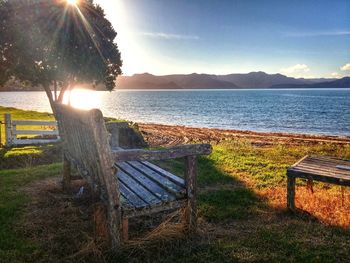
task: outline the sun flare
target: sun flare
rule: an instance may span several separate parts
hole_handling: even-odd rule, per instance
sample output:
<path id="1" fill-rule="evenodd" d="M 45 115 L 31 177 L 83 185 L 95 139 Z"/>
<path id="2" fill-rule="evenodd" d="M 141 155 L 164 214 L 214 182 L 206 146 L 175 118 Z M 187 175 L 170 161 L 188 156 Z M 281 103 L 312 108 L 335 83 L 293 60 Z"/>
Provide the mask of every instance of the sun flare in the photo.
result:
<path id="1" fill-rule="evenodd" d="M 68 4 L 73 5 L 77 5 L 78 4 L 78 0 L 66 0 Z"/>
<path id="2" fill-rule="evenodd" d="M 77 88 L 70 91 L 66 92 L 64 96 L 63 103 L 68 104 L 76 108 L 83 109 L 87 110 L 95 108 L 100 108 L 101 106 L 101 93 L 97 91 L 90 90 L 81 88 Z"/>

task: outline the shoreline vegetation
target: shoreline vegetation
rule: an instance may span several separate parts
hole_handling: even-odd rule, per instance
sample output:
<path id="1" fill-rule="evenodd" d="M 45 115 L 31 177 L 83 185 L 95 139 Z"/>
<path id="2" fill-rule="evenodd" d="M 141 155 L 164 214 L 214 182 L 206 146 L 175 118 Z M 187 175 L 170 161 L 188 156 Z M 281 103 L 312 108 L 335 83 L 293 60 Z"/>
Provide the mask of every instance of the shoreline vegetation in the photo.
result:
<path id="1" fill-rule="evenodd" d="M 210 156 L 199 158 L 199 197 L 198 201 L 199 223 L 199 231 L 195 237 L 187 238 L 179 233 L 174 237 L 168 234 L 172 226 L 176 225 L 176 214 L 164 229 L 163 237 L 155 240 L 140 241 L 128 244 L 123 250 L 116 252 L 106 251 L 102 245 L 93 239 L 94 233 L 92 222 L 92 198 L 87 194 L 79 198 L 75 195 L 84 182 L 78 180 L 69 194 L 62 191 L 60 183 L 60 175 L 62 170 L 60 145 L 31 146 L 0 149 L 0 262 L 111 262 L 119 260 L 154 262 L 272 262 L 288 261 L 295 262 L 346 262 L 350 260 L 350 189 L 319 183 L 312 186 L 301 180 L 297 181 L 296 206 L 301 210 L 296 214 L 291 214 L 286 209 L 286 168 L 307 154 L 326 155 L 350 159 L 350 136 L 326 136 L 295 134 L 248 132 L 241 131 L 139 123 L 137 127 L 151 147 L 159 147 L 185 143 L 208 142 L 213 145 L 213 152 Z M 150 232 L 158 223 L 147 216 L 130 222 L 131 239 Z M 13 119 L 36 119 L 49 120 L 53 119 L 52 114 L 0 107 L 0 115 L 6 112 L 13 114 Z M 180 160 L 159 163 L 181 176 L 184 168 Z M 160 214 L 159 219 L 170 215 Z"/>

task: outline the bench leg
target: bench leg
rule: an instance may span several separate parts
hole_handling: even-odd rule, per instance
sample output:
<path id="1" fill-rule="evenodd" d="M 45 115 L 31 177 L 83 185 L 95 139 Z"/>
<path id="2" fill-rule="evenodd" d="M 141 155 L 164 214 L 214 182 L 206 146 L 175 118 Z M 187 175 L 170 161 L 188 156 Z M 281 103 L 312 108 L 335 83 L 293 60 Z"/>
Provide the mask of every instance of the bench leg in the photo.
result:
<path id="1" fill-rule="evenodd" d="M 93 211 L 94 224 L 95 230 L 94 228 L 95 234 L 95 239 L 99 241 L 109 241 L 108 225 L 107 218 L 107 209 L 105 205 L 101 202 L 94 204 Z"/>
<path id="2" fill-rule="evenodd" d="M 191 234 L 195 232 L 197 227 L 197 206 L 196 202 L 197 194 L 197 164 L 196 157 L 194 156 L 189 156 L 185 158 L 186 164 L 186 175 L 185 173 L 186 178 L 187 198 L 188 198 L 187 205 L 185 213 L 186 223 L 188 231 Z"/>
<path id="3" fill-rule="evenodd" d="M 101 241 L 106 242 L 106 244 L 110 244 L 113 249 L 118 249 L 122 243 L 121 237 L 123 238 L 124 225 L 121 226 L 120 221 L 119 215 L 118 211 L 109 209 L 107 205 L 101 202 L 94 204 L 94 210 L 93 214 L 95 227 L 95 239 Z"/>
<path id="4" fill-rule="evenodd" d="M 129 237 L 129 232 L 128 234 L 129 226 L 129 222 L 128 218 L 123 218 L 122 221 L 122 236 L 123 242 L 128 241 Z"/>
<path id="5" fill-rule="evenodd" d="M 287 208 L 291 211 L 295 211 L 295 188 L 296 178 L 287 174 Z"/>
<path id="6" fill-rule="evenodd" d="M 64 190 L 68 190 L 70 189 L 71 181 L 71 164 L 67 157 L 64 154 L 63 156 L 63 178 L 62 182 L 63 184 L 63 188 Z"/>

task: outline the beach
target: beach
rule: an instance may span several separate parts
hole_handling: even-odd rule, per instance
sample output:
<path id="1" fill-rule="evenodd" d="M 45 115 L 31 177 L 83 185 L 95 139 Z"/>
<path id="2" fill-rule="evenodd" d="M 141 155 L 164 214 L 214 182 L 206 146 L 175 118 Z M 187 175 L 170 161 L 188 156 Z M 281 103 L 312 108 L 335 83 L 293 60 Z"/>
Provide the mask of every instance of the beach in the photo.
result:
<path id="1" fill-rule="evenodd" d="M 318 135 L 304 134 L 282 133 L 260 132 L 223 129 L 205 128 L 198 128 L 176 125 L 167 125 L 157 124 L 139 123 L 138 126 L 143 135 L 152 146 L 163 145 L 169 146 L 173 145 L 198 142 L 218 143 L 224 141 L 238 139 L 244 139 L 256 146 L 264 146 L 276 144 L 300 145 L 311 144 L 323 144 L 327 143 L 336 144 L 350 144 L 350 136 L 336 136 Z"/>

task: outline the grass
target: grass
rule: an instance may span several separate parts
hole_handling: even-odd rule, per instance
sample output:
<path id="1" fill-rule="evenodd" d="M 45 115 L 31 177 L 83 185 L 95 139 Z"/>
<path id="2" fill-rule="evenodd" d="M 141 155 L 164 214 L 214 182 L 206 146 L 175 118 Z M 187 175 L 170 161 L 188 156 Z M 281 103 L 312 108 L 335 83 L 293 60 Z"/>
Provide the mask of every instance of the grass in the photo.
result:
<path id="1" fill-rule="evenodd" d="M 27 146 L 20 147 L 6 148 L 0 148 L 0 169 L 23 168 L 32 167 L 36 165 L 46 164 L 50 164 L 56 162 L 61 162 L 61 147 L 58 143 L 54 145 Z"/>
<path id="2" fill-rule="evenodd" d="M 50 164 L 52 165 L 37 166 L 32 168 L 28 168 L 8 170 L 1 170 L 0 173 L 0 256 L 1 262 L 21 261 L 27 255 L 32 253 L 36 249 L 36 245 L 29 241 L 25 240 L 22 234 L 19 234 L 15 229 L 16 224 L 20 223 L 23 217 L 24 208 L 30 200 L 27 195 L 24 194 L 21 188 L 35 181 L 58 175 L 61 169 L 61 164 Z"/>
<path id="3" fill-rule="evenodd" d="M 224 222 L 227 220 L 247 219 L 254 214 L 254 213 L 258 207 L 264 205 L 258 199 L 256 195 L 251 190 L 244 188 L 239 188 L 235 189 L 231 189 L 219 190 L 207 193 L 200 194 L 198 199 L 200 215 L 205 218 L 210 222 Z"/>
<path id="4" fill-rule="evenodd" d="M 54 118 L 52 114 L 50 113 L 33 111 L 17 109 L 17 108 L 8 107 L 4 107 L 0 106 L 0 113 L 2 120 L 4 119 L 3 115 L 6 113 L 10 113 L 13 118 L 14 119 L 27 120 L 54 120 Z"/>
<path id="5" fill-rule="evenodd" d="M 256 147 L 248 141 L 242 140 L 237 140 L 233 141 L 228 141 L 219 144 L 214 147 L 214 152 L 208 159 L 217 165 L 219 170 L 225 173 L 230 174 L 239 179 L 243 176 L 254 182 L 256 187 L 269 187 L 281 185 L 285 184 L 285 178 L 286 168 L 288 167 L 307 154 L 328 155 L 344 158 L 350 158 L 350 145 L 337 145 L 329 143 L 322 144 L 300 145 L 279 144 L 263 147 Z"/>
<path id="6" fill-rule="evenodd" d="M 60 185 L 50 185 L 45 188 L 38 188 L 39 196 L 33 197 L 22 189 L 46 178 L 57 177 L 61 170 L 59 146 L 23 147 L 0 150 L 0 240 L 0 262 L 116 262 L 251 262 L 350 262 L 350 196 L 348 188 L 342 198 L 342 191 L 339 187 L 315 183 L 313 195 L 305 186 L 305 182 L 298 181 L 296 205 L 306 212 L 294 215 L 287 212 L 285 208 L 286 168 L 306 154 L 316 154 L 350 158 L 350 146 L 345 144 L 327 143 L 272 144 L 258 147 L 246 139 L 240 139 L 221 142 L 215 145 L 213 153 L 209 156 L 199 158 L 199 193 L 198 198 L 199 232 L 194 238 L 183 238 L 160 241 L 147 247 L 132 247 L 113 253 L 100 249 L 93 241 L 93 225 L 86 223 L 91 221 L 91 212 L 84 203 L 75 201 L 60 190 Z M 160 164 L 179 174 L 183 173 L 184 167 L 181 159 Z M 146 217 L 141 219 L 131 226 L 131 231 L 136 231 L 138 225 L 148 226 L 152 220 Z M 26 113 L 16 110 L 20 118 L 40 119 L 42 114 Z M 14 170 L 19 165 L 25 168 Z"/>

